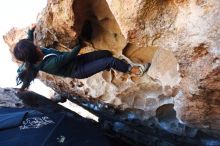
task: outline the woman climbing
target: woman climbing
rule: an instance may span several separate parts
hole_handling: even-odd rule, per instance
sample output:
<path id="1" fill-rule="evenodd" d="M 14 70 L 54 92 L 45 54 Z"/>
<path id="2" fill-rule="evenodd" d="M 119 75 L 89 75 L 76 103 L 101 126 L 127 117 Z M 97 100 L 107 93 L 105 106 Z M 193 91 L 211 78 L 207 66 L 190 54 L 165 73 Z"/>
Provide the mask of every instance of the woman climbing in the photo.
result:
<path id="1" fill-rule="evenodd" d="M 33 42 L 33 33 L 35 29 L 35 26 L 31 26 L 33 27 L 28 31 L 28 39 L 23 39 L 18 42 L 15 47 L 13 53 L 16 59 L 24 63 L 19 67 L 18 72 L 17 81 L 17 85 L 22 84 L 21 91 L 29 87 L 30 83 L 34 80 L 37 75 L 38 71 L 43 71 L 50 74 L 66 77 L 70 77 L 80 79 L 86 78 L 91 76 L 101 71 L 113 69 L 125 73 L 130 73 L 136 75 L 140 75 L 144 73 L 149 68 L 150 64 L 145 65 L 144 67 L 138 66 L 132 66 L 123 61 L 112 56 L 112 52 L 105 50 L 96 51 L 80 55 L 78 55 L 79 51 L 80 51 L 81 41 L 73 48 L 71 52 L 61 52 L 54 49 L 42 48 L 36 46 Z"/>

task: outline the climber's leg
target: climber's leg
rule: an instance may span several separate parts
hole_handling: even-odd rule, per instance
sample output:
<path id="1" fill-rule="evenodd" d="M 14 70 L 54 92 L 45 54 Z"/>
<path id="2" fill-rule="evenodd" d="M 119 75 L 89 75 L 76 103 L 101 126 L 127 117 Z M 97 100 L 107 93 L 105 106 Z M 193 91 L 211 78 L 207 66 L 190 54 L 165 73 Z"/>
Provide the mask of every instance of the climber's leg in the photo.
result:
<path id="1" fill-rule="evenodd" d="M 100 51 L 95 51 L 83 54 L 82 55 L 78 55 L 76 60 L 78 60 L 78 62 L 86 63 L 89 62 L 100 59 L 101 58 L 111 57 L 112 55 L 112 53 L 110 51 L 106 50 L 98 50 Z"/>
<path id="2" fill-rule="evenodd" d="M 76 78 L 80 79 L 89 77 L 101 71 L 102 71 L 113 68 L 114 69 L 118 71 L 126 73 L 127 72 L 130 70 L 131 66 L 123 61 L 113 57 L 107 57 L 103 58 L 97 59 L 93 61 L 90 61 L 86 60 L 89 62 L 84 61 L 82 62 L 78 62 L 76 69 L 73 75 L 74 78 Z"/>

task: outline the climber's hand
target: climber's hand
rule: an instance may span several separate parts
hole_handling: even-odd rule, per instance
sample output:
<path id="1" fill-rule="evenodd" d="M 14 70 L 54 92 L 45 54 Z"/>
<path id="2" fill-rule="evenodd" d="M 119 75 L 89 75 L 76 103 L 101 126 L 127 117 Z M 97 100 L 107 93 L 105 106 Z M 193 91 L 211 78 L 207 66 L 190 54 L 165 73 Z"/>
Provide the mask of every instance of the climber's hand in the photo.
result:
<path id="1" fill-rule="evenodd" d="M 29 30 L 34 30 L 36 27 L 36 23 L 32 23 L 29 27 Z"/>
<path id="2" fill-rule="evenodd" d="M 28 91 L 22 88 L 18 88 L 16 89 L 17 93 L 23 93 Z"/>

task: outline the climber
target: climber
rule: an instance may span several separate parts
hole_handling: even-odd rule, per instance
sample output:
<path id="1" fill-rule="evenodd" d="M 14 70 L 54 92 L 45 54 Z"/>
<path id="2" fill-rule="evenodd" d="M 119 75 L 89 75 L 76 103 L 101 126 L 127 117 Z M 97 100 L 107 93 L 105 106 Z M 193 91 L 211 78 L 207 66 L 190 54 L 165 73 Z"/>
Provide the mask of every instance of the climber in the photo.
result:
<path id="1" fill-rule="evenodd" d="M 80 55 L 76 55 L 79 53 L 82 42 L 83 41 L 79 40 L 77 45 L 73 48 L 71 52 L 61 52 L 55 49 L 41 48 L 37 46 L 33 43 L 33 33 L 35 29 L 36 25 L 32 25 L 28 32 L 28 38 L 20 40 L 16 45 L 13 51 L 13 53 L 16 59 L 24 63 L 18 68 L 18 75 L 16 79 L 18 85 L 22 83 L 20 90 L 24 91 L 23 90 L 29 87 L 30 83 L 35 79 L 39 70 L 51 74 L 66 77 L 70 77 L 80 79 L 86 78 L 91 76 L 101 71 L 107 70 L 111 69 L 111 68 L 124 73 L 129 73 L 135 75 L 141 75 L 148 70 L 150 64 L 139 66 L 133 66 L 123 61 L 112 56 L 112 52 L 105 50 L 96 51 Z"/>

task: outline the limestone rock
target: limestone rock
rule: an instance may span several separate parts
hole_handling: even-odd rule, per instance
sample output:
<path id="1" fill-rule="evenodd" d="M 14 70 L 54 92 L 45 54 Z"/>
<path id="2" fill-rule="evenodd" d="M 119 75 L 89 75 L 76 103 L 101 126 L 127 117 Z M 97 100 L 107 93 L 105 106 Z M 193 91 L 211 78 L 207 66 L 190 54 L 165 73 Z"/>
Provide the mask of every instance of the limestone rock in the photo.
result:
<path id="1" fill-rule="evenodd" d="M 123 74 L 113 70 L 101 72 L 89 78 L 80 80 L 76 79 L 58 77 L 42 73 L 40 77 L 45 84 L 51 87 L 56 91 L 63 94 L 79 95 L 85 98 L 98 100 L 126 109 L 141 110 L 143 119 L 147 119 L 155 115 L 158 108 L 165 104 L 174 104 L 178 120 L 190 126 L 200 128 L 208 133 L 214 133 L 213 135 L 220 137 L 220 104 L 219 100 L 220 94 L 220 27 L 220 6 L 220 1 L 214 0 L 132 0 L 77 0 L 55 1 L 49 0 L 47 6 L 41 14 L 36 29 L 36 43 L 45 46 L 53 47 L 59 50 L 64 50 L 69 51 L 69 48 L 73 47 L 77 41 L 78 36 L 82 36 L 88 43 L 88 47 L 84 48 L 81 53 L 93 50 L 107 49 L 112 51 L 116 57 L 123 58 L 132 64 L 145 63 L 151 62 L 151 66 L 148 72 L 142 77 L 134 77 L 128 74 Z M 4 37 L 7 44 L 11 47 L 21 36 L 13 30 Z"/>
<path id="2" fill-rule="evenodd" d="M 25 106 L 24 105 L 23 101 L 19 98 L 18 98 L 16 94 L 17 94 L 17 90 L 9 88 L 7 89 L 8 88 L 3 89 L 5 88 L 0 88 L 0 107 L 16 107 L 20 108 Z"/>

